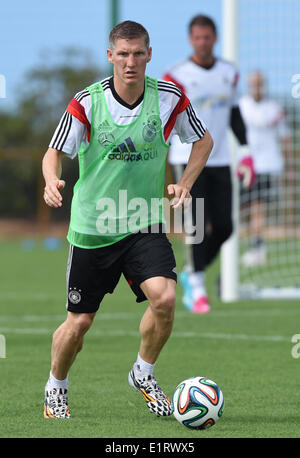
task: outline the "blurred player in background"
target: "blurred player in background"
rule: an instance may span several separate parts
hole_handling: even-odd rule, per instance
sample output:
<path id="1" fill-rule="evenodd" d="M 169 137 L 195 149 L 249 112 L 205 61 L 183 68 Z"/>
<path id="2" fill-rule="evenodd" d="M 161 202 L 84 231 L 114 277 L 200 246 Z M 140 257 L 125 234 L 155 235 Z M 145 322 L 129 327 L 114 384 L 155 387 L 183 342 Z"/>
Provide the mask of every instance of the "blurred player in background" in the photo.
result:
<path id="1" fill-rule="evenodd" d="M 239 104 L 242 115 L 247 128 L 247 137 L 251 152 L 255 174 L 255 180 L 253 186 L 249 189 L 242 189 L 241 196 L 241 205 L 248 205 L 248 210 L 251 241 L 251 248 L 242 257 L 243 264 L 248 267 L 253 267 L 265 264 L 266 260 L 266 246 L 264 242 L 264 222 L 265 206 L 278 200 L 280 179 L 284 169 L 284 156 L 288 155 L 290 133 L 286 123 L 284 111 L 277 101 L 273 100 L 267 96 L 266 82 L 262 73 L 255 71 L 248 74 L 248 94 L 241 98 Z"/>
<path id="2" fill-rule="evenodd" d="M 68 238 L 70 245 L 67 273 L 67 319 L 53 334 L 50 378 L 46 384 L 44 412 L 45 418 L 70 418 L 68 403 L 68 376 L 69 370 L 82 346 L 85 334 L 91 326 L 96 313 L 105 294 L 112 293 L 123 273 L 139 303 L 148 299 L 149 304 L 140 323 L 141 341 L 137 358 L 128 376 L 129 384 L 143 395 L 151 412 L 159 416 L 169 416 L 172 412 L 171 403 L 158 384 L 153 374 L 156 361 L 171 332 L 174 318 L 176 279 L 176 265 L 173 251 L 163 228 L 162 204 L 159 215 L 153 215 L 151 206 L 152 198 L 157 198 L 161 202 L 164 194 L 165 164 L 169 146 L 169 139 L 174 127 L 182 140 L 193 143 L 192 151 L 188 165 L 178 182 L 168 186 L 168 193 L 174 197 L 174 207 L 181 205 L 190 195 L 189 191 L 205 164 L 213 145 L 211 137 L 203 122 L 197 117 L 191 118 L 189 112 L 193 110 L 189 100 L 174 84 L 145 76 L 146 65 L 151 59 L 152 50 L 149 44 L 149 35 L 142 25 L 132 21 L 126 21 L 112 28 L 107 56 L 114 69 L 113 76 L 96 83 L 77 94 L 70 103 L 56 130 L 43 160 L 43 172 L 46 184 L 44 195 L 45 202 L 54 209 L 62 205 L 61 189 L 66 185 L 61 178 L 61 162 L 63 153 L 72 158 L 78 154 L 80 175 L 74 189 Z M 146 213 L 139 214 L 140 229 L 129 226 L 129 210 L 120 201 L 120 190 L 125 191 L 127 203 L 143 200 L 146 204 Z M 112 202 L 111 213 L 107 213 L 108 198 Z M 99 351 L 99 366 L 101 369 L 101 351 Z"/>
<path id="3" fill-rule="evenodd" d="M 217 38 L 216 26 L 212 19 L 201 14 L 192 19 L 189 25 L 189 40 L 193 50 L 192 56 L 172 66 L 164 75 L 165 80 L 172 81 L 188 96 L 197 112 L 205 122 L 212 134 L 214 145 L 211 155 L 203 171 L 195 183 L 191 191 L 193 199 L 192 211 L 193 225 L 204 224 L 197 219 L 195 202 L 195 198 L 204 198 L 204 217 L 205 231 L 202 243 L 186 245 L 186 265 L 180 276 L 181 283 L 184 289 L 183 302 L 186 308 L 195 313 L 206 313 L 210 311 L 210 305 L 205 286 L 205 271 L 208 265 L 216 258 L 223 243 L 228 239 L 232 232 L 232 203 L 231 160 L 227 132 L 230 126 L 243 149 L 243 156 L 247 157 L 249 153 L 247 145 L 245 126 L 239 110 L 237 94 L 238 73 L 234 65 L 214 55 L 214 48 Z M 182 144 L 178 136 L 173 136 L 169 153 L 169 161 L 172 165 L 175 177 L 179 177 L 186 165 L 191 151 L 191 146 Z M 193 119 L 194 113 L 190 112 L 189 116 Z M 240 173 L 245 173 L 243 168 Z"/>

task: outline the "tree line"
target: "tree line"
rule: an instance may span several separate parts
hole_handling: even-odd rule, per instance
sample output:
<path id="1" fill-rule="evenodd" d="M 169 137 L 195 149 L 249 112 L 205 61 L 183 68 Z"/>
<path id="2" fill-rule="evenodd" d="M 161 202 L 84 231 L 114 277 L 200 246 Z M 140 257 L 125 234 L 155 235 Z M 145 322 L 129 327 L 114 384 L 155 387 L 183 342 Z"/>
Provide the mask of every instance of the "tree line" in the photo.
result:
<path id="1" fill-rule="evenodd" d="M 27 71 L 16 89 L 17 94 L 16 107 L 12 110 L 0 110 L 0 217 L 5 218 L 10 217 L 36 219 L 40 198 L 43 191 L 43 181 L 41 175 L 41 165 L 42 159 L 57 125 L 66 107 L 75 94 L 91 84 L 103 78 L 109 74 L 110 68 L 102 70 L 88 50 L 77 48 L 64 48 L 58 51 L 44 50 L 37 64 Z M 65 158 L 63 166 L 63 178 L 68 182 L 64 194 L 65 205 L 59 211 L 51 213 L 51 219 L 66 219 L 69 215 L 69 206 L 71 199 L 74 185 L 78 177 L 78 163 Z"/>

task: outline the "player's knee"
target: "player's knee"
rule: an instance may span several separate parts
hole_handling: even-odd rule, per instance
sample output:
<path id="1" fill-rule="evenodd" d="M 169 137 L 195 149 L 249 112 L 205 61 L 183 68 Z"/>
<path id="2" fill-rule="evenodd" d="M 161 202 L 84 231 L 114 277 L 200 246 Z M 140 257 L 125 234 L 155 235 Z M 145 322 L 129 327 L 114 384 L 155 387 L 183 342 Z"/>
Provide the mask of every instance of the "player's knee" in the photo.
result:
<path id="1" fill-rule="evenodd" d="M 164 291 L 159 295 L 153 299 L 151 303 L 154 313 L 165 319 L 171 319 L 173 318 L 175 306 L 176 298 L 175 290 L 170 288 Z"/>
<path id="2" fill-rule="evenodd" d="M 75 340 L 81 340 L 84 335 L 88 330 L 92 324 L 95 314 L 83 313 L 76 316 L 76 318 L 72 320 L 72 322 L 69 327 L 70 332 Z"/>
<path id="3" fill-rule="evenodd" d="M 84 313 L 85 314 L 81 314 L 77 321 L 77 326 L 79 331 L 82 335 L 86 333 L 92 324 L 94 318 L 94 314 Z"/>

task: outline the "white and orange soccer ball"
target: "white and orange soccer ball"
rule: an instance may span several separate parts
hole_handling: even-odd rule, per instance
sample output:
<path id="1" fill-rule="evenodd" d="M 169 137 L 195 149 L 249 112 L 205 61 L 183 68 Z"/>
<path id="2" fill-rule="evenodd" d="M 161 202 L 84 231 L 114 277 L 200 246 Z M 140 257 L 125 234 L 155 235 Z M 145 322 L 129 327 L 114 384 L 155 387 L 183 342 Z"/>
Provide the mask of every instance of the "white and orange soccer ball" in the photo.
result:
<path id="1" fill-rule="evenodd" d="M 181 382 L 176 388 L 173 395 L 172 401 L 174 416 L 182 425 L 192 429 L 205 429 L 214 425 L 223 414 L 224 404 L 224 396 L 219 386 L 213 381 L 204 377 L 192 377 Z"/>

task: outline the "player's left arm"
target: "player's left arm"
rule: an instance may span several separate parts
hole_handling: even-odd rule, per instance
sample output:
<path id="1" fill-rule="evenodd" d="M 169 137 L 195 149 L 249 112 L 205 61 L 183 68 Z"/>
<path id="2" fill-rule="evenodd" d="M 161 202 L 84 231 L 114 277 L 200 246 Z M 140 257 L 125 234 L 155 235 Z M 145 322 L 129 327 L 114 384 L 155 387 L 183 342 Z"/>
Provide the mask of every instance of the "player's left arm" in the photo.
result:
<path id="1" fill-rule="evenodd" d="M 240 145 L 239 149 L 239 153 L 240 159 L 237 168 L 237 175 L 242 181 L 243 187 L 248 188 L 252 186 L 254 182 L 255 178 L 255 172 L 254 163 L 249 146 L 247 140 L 247 132 L 246 125 L 242 116 L 240 108 L 238 105 L 232 107 L 231 112 L 230 124 L 232 130 Z"/>
<path id="2" fill-rule="evenodd" d="M 240 145 L 247 145 L 247 143 L 246 126 L 241 113 L 240 109 L 238 105 L 234 105 L 236 106 L 232 106 L 231 110 L 230 119 L 230 125 L 232 130 Z"/>
<path id="3" fill-rule="evenodd" d="M 240 146 L 239 149 L 239 153 L 240 159 L 237 166 L 237 176 L 242 182 L 243 188 L 251 188 L 255 180 L 255 170 L 253 158 L 250 149 L 248 145 L 247 136 L 247 128 L 242 115 L 239 104 L 237 88 L 239 79 L 239 74 L 235 69 L 232 85 L 232 104 L 230 116 L 230 126 Z"/>
<path id="4" fill-rule="evenodd" d="M 164 120 L 164 127 L 163 129 L 165 142 L 167 142 L 175 132 L 183 143 L 193 143 L 193 145 L 187 165 L 183 174 L 179 181 L 175 184 L 173 183 L 168 185 L 168 194 L 174 196 L 172 203 L 173 209 L 185 204 L 191 199 L 190 191 L 194 183 L 204 167 L 206 163 L 213 146 L 213 140 L 205 124 L 196 113 L 189 100 L 182 90 L 171 81 L 171 83 L 159 83 L 158 88 L 161 89 L 161 97 L 164 97 L 164 103 L 161 108 L 174 105 L 171 113 L 168 107 L 167 115 Z M 169 97 L 168 104 L 165 103 Z"/>
<path id="5" fill-rule="evenodd" d="M 239 78 L 239 73 L 236 68 L 232 67 L 232 72 L 231 76 L 232 80 L 231 87 L 231 94 L 230 103 L 231 107 L 230 118 L 230 126 L 236 138 L 240 145 L 247 145 L 246 125 L 242 116 L 239 104 L 238 86 Z"/>
<path id="6" fill-rule="evenodd" d="M 169 195 L 175 195 L 172 204 L 173 208 L 177 208 L 185 203 L 185 199 L 191 199 L 190 191 L 194 183 L 199 175 L 203 169 L 208 159 L 210 153 L 213 147 L 213 141 L 211 135 L 207 129 L 204 134 L 200 140 L 194 142 L 189 159 L 184 172 L 177 184 L 169 184 L 167 188 Z"/>

